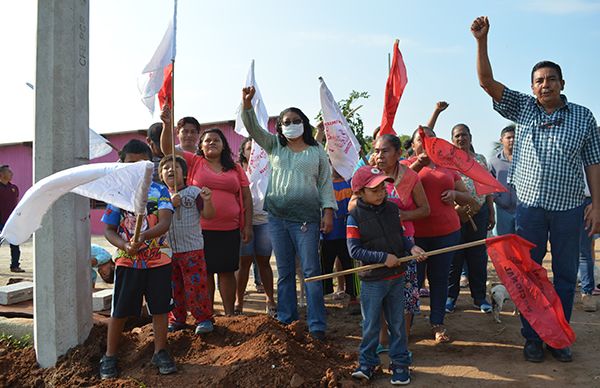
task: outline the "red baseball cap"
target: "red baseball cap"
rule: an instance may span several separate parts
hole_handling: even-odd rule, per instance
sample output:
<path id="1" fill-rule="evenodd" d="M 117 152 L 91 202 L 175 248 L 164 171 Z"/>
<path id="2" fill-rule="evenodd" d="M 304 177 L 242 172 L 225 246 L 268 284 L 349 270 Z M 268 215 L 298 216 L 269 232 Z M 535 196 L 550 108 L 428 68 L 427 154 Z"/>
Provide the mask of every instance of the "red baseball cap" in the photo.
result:
<path id="1" fill-rule="evenodd" d="M 352 178 L 351 187 L 353 192 L 357 192 L 365 187 L 369 188 L 373 188 L 377 186 L 384 181 L 393 182 L 394 180 L 386 175 L 379 169 L 375 167 L 369 166 L 362 166 L 355 172 Z"/>

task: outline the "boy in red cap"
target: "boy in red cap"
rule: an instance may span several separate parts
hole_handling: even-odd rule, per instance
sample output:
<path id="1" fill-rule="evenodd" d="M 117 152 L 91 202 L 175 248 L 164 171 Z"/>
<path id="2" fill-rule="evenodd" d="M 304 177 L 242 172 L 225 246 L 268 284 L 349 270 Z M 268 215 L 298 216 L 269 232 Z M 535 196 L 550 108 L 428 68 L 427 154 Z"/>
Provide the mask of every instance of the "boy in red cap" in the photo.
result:
<path id="1" fill-rule="evenodd" d="M 359 272 L 361 283 L 361 307 L 363 319 L 362 332 L 362 341 L 359 348 L 359 366 L 352 374 L 353 378 L 371 380 L 374 370 L 380 363 L 376 350 L 379 340 L 380 321 L 382 310 L 388 325 L 390 336 L 390 369 L 392 373 L 391 385 L 405 385 L 410 383 L 409 365 L 411 364 L 411 356 L 408 350 L 404 318 L 404 272 L 407 265 L 399 262 L 398 258 L 411 254 L 420 256 L 417 260 L 426 260 L 425 252 L 404 236 L 398 208 L 395 204 L 386 200 L 385 181 L 393 181 L 379 169 L 369 166 L 364 166 L 356 171 L 352 179 L 352 190 L 358 197 L 356 207 L 349 212 L 347 223 L 347 244 L 351 257 L 366 264 L 385 263 L 385 267 Z"/>

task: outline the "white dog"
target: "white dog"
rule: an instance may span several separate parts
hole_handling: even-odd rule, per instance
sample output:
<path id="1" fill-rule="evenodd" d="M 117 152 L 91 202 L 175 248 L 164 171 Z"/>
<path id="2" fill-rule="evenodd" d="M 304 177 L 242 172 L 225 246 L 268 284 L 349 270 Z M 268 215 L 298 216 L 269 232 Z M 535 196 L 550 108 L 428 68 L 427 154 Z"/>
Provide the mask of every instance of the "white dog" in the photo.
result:
<path id="1" fill-rule="evenodd" d="M 499 284 L 492 287 L 490 291 L 490 297 L 492 305 L 492 314 L 493 318 L 497 323 L 501 323 L 500 316 L 500 312 L 502 311 L 504 303 L 509 300 L 511 300 L 510 296 L 505 286 L 501 284 Z M 515 317 L 519 313 L 516 305 L 513 314 Z"/>

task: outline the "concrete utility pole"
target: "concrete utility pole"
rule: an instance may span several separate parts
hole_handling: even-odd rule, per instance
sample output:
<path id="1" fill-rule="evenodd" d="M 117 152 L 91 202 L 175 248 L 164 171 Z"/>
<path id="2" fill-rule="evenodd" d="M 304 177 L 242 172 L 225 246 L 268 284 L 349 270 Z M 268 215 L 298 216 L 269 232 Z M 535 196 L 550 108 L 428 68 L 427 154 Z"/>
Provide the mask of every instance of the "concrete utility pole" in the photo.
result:
<path id="1" fill-rule="evenodd" d="M 55 172 L 89 162 L 89 116 L 88 86 L 89 76 L 89 5 L 87 0 L 39 0 L 38 6 L 36 89 L 36 108 L 34 154 L 34 176 L 37 181 Z M 34 278 L 35 284 L 34 307 L 34 337 L 37 360 L 41 367 L 53 367 L 59 357 L 78 344 L 83 343 L 88 336 L 92 326 L 92 305 L 91 301 L 89 199 L 72 194 L 68 194 L 56 202 L 45 217 L 42 228 L 34 235 Z"/>

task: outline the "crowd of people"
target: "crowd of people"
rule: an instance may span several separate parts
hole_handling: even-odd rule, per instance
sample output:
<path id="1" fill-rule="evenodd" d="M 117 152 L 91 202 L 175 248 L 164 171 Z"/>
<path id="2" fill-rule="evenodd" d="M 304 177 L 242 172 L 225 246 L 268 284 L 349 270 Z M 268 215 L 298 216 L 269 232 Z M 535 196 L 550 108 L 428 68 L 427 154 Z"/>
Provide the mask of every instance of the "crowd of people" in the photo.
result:
<path id="1" fill-rule="evenodd" d="M 161 115 L 162 122 L 150 126 L 146 143 L 133 139 L 123 147 L 119 159 L 126 164 L 146 159 L 155 163 L 155 172 L 148 196 L 147 212 L 136 240 L 136 216 L 109 204 L 102 218 L 106 239 L 118 249 L 113 258 L 116 268 L 108 268 L 106 255 L 98 248 L 91 262 L 103 278 L 114 281 L 113 306 L 108 326 L 107 347 L 99 367 L 102 379 L 117 377 L 117 345 L 127 317 L 139 315 L 144 297 L 153 321 L 155 350 L 151 361 L 163 375 L 178 370 L 167 348 L 167 333 L 187 328 L 188 311 L 195 321 L 195 334 L 202 335 L 214 330 L 214 292 L 219 290 L 225 315 L 244 314 L 244 297 L 252 264 L 266 296 L 266 313 L 286 325 L 298 320 L 297 266 L 305 279 L 333 271 L 337 260 L 342 270 L 373 263 L 384 266 L 337 279 L 350 299 L 349 313 L 362 312 L 362 338 L 355 378 L 371 380 L 381 352 L 389 352 L 392 384 L 409 384 L 412 354 L 408 349 L 408 337 L 422 298 L 429 297 L 431 336 L 438 344 L 452 340 L 445 324 L 446 315 L 455 312 L 463 275 L 467 280 L 473 305 L 484 314 L 493 311 L 486 292 L 488 256 L 484 245 L 427 257 L 427 252 L 485 238 L 494 228 L 497 234 L 516 233 L 535 244 L 531 258 L 541 264 L 550 239 L 554 284 L 568 322 L 571 316 L 579 272 L 584 310 L 595 311 L 593 265 L 592 236 L 600 231 L 600 132 L 590 110 L 566 100 L 561 67 L 547 60 L 534 65 L 530 76 L 534 97 L 509 89 L 494 78 L 487 53 L 488 19 L 482 16 L 474 21 L 470 29 L 477 43 L 477 72 L 480 84 L 493 101 L 494 109 L 514 123 L 500 130 L 500 149 L 488 160 L 473 148 L 473 133 L 467 124 L 459 123 L 452 128 L 450 141 L 486 169 L 507 188 L 507 192 L 478 196 L 474 179 L 433 162 L 427 153 L 418 129 L 404 145 L 396 135 L 373 133 L 372 153 L 359 162 L 352 179 L 346 180 L 334 169 L 322 144 L 323 126 L 313 127 L 301 109 L 290 107 L 279 113 L 275 134 L 260 126 L 252 106 L 253 86 L 242 89 L 242 120 L 250 136 L 242 142 L 237 157 L 219 128 L 202 130 L 194 117 L 182 117 L 171 132 L 171 113 L 167 105 Z M 331 280 L 302 283 L 306 296 L 306 319 L 309 333 L 316 341 L 326 340 L 327 322 L 324 295 L 335 293 Z M 271 171 L 265 198 L 252 194 L 248 165 L 253 142 L 268 154 Z M 524 359 L 537 363 L 544 360 L 544 342 L 523 316 Z M 439 101 L 422 133 L 434 138 L 437 118 L 449 105 Z M 7 165 L 0 167 L 0 193 L 15 196 Z M 545 346 L 558 361 L 572 361 L 571 348 L 557 349 Z M 276 298 L 270 258 L 274 254 L 278 273 Z M 18 247 L 12 247 L 14 272 L 19 272 Z M 411 254 L 418 258 L 405 262 L 398 259 Z M 172 146 L 176 134 L 180 145 Z"/>

